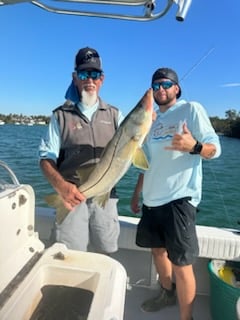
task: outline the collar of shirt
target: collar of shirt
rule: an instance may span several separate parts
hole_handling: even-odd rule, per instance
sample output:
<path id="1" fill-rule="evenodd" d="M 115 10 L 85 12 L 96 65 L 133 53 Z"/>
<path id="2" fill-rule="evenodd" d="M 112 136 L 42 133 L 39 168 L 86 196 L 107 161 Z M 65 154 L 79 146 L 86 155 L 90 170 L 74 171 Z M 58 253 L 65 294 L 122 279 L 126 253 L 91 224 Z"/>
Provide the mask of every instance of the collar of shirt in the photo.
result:
<path id="1" fill-rule="evenodd" d="M 98 108 L 99 104 L 99 99 L 94 105 L 89 107 L 90 106 L 83 105 L 80 101 L 77 105 L 81 112 L 87 117 L 90 122 L 92 118 L 92 116 Z"/>

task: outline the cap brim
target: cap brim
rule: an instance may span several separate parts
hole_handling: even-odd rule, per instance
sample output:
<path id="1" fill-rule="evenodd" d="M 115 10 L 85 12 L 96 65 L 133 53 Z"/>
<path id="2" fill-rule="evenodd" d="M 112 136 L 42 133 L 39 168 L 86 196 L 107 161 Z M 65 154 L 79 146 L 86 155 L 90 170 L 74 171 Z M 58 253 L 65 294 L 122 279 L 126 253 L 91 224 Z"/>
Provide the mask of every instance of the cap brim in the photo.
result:
<path id="1" fill-rule="evenodd" d="M 103 70 L 95 65 L 87 64 L 82 64 L 78 66 L 76 70 L 78 71 L 91 69 L 96 70 L 102 72 L 103 72 Z"/>

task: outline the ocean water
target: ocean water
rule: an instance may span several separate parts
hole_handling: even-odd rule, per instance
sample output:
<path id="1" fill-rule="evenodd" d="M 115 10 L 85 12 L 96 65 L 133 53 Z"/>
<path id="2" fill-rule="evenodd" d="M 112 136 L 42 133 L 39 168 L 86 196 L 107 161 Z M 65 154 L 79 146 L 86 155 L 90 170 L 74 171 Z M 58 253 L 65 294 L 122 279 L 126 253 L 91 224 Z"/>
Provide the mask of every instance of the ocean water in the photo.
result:
<path id="1" fill-rule="evenodd" d="M 202 199 L 197 216 L 197 224 L 206 225 L 231 228 L 240 229 L 240 161 L 239 157 L 240 151 L 240 139 L 234 139 L 221 136 L 222 154 L 219 158 L 209 161 L 203 161 L 203 192 Z M 32 126 L 20 125 L 2 125 L 0 128 L 0 160 L 6 162 L 16 175 L 20 183 L 29 184 L 34 188 L 36 197 L 36 206 L 46 206 L 44 199 L 45 195 L 53 191 L 52 187 L 48 183 L 42 174 L 38 164 L 37 150 L 41 138 L 46 130 L 46 126 L 36 125 Z M 124 215 L 133 216 L 130 207 L 130 200 L 137 177 L 137 172 L 135 168 L 131 167 L 124 177 L 120 181 L 117 186 L 119 198 L 119 214 Z M 6 171 L 0 168 L 0 180 L 9 181 L 9 176 Z"/>

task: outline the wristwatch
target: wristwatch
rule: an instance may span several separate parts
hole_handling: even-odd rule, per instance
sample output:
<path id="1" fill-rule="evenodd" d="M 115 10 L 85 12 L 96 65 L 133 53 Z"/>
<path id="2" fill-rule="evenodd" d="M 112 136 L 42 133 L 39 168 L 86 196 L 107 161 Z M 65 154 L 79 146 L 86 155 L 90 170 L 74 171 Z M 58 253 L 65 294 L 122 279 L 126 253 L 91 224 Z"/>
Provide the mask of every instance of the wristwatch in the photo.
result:
<path id="1" fill-rule="evenodd" d="M 188 153 L 193 154 L 200 154 L 202 150 L 202 148 L 203 146 L 201 142 L 197 141 L 196 140 L 196 144 L 194 146 L 192 151 Z"/>

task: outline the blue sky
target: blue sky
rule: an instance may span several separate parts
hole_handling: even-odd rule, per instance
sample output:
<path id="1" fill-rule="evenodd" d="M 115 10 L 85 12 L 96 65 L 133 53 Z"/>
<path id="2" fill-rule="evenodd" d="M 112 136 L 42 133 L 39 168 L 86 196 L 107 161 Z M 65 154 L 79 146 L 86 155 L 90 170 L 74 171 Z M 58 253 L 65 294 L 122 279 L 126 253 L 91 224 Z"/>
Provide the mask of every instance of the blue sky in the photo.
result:
<path id="1" fill-rule="evenodd" d="M 216 0 L 192 0 L 192 4 L 184 22 L 175 21 L 177 7 L 173 5 L 170 11 L 164 17 L 151 22 L 137 22 L 108 19 L 73 16 L 50 13 L 28 3 L 4 6 L 0 7 L 0 26 L 1 30 L 0 45 L 0 113 L 4 114 L 15 113 L 27 115 L 50 115 L 52 110 L 63 102 L 65 92 L 70 82 L 74 64 L 74 57 L 80 47 L 90 46 L 97 49 L 102 58 L 105 79 L 100 95 L 107 102 L 119 107 L 125 115 L 132 109 L 150 85 L 152 73 L 159 67 L 167 66 L 176 70 L 181 80 L 182 98 L 189 100 L 196 100 L 203 104 L 211 116 L 225 117 L 225 111 L 232 109 L 240 111 L 240 42 L 239 38 L 240 24 L 239 14 L 240 10 L 240 1 Z"/>

